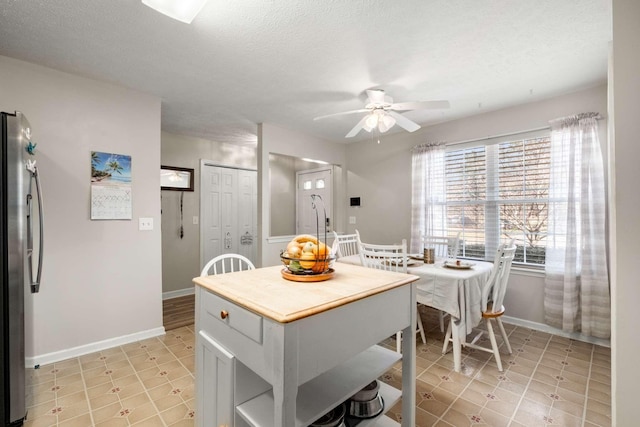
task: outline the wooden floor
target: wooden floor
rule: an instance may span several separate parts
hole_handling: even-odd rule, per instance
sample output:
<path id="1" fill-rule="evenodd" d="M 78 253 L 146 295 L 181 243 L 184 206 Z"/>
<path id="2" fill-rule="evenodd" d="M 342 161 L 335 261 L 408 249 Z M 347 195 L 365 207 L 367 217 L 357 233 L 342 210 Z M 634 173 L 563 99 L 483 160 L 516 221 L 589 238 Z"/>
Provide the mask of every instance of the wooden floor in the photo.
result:
<path id="1" fill-rule="evenodd" d="M 163 300 L 163 325 L 166 331 L 194 324 L 195 320 L 194 314 L 195 302 L 195 295 L 188 295 L 186 296 Z"/>

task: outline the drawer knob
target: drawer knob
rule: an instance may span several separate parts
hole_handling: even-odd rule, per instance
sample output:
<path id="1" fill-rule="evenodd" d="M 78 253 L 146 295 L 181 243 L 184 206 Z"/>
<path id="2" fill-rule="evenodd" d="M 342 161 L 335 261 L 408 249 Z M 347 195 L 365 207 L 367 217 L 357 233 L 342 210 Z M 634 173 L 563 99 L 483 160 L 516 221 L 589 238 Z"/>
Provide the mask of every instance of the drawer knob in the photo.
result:
<path id="1" fill-rule="evenodd" d="M 220 316 L 222 319 L 226 319 L 229 315 L 229 313 L 225 310 L 221 310 L 220 315 Z"/>

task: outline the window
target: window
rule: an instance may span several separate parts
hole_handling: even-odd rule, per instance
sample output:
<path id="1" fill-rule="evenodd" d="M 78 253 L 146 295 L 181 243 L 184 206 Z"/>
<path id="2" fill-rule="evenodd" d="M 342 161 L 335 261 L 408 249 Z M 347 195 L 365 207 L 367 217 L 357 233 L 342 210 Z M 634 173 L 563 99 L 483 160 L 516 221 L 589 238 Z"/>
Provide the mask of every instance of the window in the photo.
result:
<path id="1" fill-rule="evenodd" d="M 550 152 L 550 141 L 548 136 L 510 141 L 490 145 L 470 147 L 460 149 L 448 148 L 445 157 L 446 203 L 447 228 L 449 233 L 461 232 L 462 246 L 462 256 L 477 259 L 491 259 L 491 255 L 500 243 L 514 238 L 517 249 L 515 262 L 533 265 L 543 265 L 545 260 L 545 241 L 547 229 Z"/>

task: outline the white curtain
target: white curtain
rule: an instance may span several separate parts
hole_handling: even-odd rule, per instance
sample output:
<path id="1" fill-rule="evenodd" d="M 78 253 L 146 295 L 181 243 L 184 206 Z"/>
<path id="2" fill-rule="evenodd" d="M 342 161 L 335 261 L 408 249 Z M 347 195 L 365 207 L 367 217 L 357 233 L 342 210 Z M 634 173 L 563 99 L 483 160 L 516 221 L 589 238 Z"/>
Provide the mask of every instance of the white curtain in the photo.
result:
<path id="1" fill-rule="evenodd" d="M 446 193 L 445 170 L 445 145 L 442 141 L 435 143 L 428 143 L 417 146 L 412 149 L 412 203 L 410 252 L 417 253 L 423 250 L 420 240 L 421 233 L 432 235 L 444 235 L 447 229 L 446 224 Z"/>
<path id="2" fill-rule="evenodd" d="M 545 320 L 548 324 L 569 332 L 580 332 L 586 335 L 605 339 L 610 337 L 610 302 L 605 227 L 605 193 L 603 163 L 598 135 L 597 113 L 586 113 L 551 121 L 551 153 L 548 230 L 545 269 Z"/>

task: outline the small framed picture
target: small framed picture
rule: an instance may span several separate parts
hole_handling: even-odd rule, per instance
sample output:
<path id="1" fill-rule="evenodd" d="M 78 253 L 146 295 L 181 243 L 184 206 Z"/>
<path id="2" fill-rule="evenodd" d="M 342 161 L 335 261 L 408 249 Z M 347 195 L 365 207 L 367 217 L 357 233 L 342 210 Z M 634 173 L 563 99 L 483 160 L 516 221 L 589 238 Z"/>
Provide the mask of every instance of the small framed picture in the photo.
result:
<path id="1" fill-rule="evenodd" d="M 160 174 L 161 180 L 161 190 L 186 191 L 194 191 L 194 169 L 166 166 L 161 166 L 161 170 Z"/>

